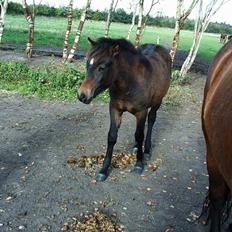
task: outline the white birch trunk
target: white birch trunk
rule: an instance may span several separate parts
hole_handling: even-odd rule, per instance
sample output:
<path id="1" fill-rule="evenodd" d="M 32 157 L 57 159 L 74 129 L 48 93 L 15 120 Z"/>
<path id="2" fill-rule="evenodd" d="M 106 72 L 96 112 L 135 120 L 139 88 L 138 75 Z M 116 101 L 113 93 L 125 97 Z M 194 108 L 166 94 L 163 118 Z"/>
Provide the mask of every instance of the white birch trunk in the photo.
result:
<path id="1" fill-rule="evenodd" d="M 70 62 L 71 62 L 75 54 L 75 52 L 78 46 L 83 28 L 86 18 L 87 13 L 90 7 L 91 1 L 92 0 L 87 0 L 86 3 L 86 5 L 82 13 L 78 28 L 76 34 L 74 42 L 71 50 L 69 55 L 68 56 L 67 61 Z"/>
<path id="2" fill-rule="evenodd" d="M 68 20 L 66 33 L 65 34 L 64 42 L 63 53 L 63 59 L 66 60 L 68 56 L 68 42 L 71 31 L 72 26 L 73 14 L 72 15 L 73 9 L 73 0 L 70 0 L 70 1 L 67 14 L 67 20 Z"/>
<path id="3" fill-rule="evenodd" d="M 222 5 L 229 1 L 227 0 L 211 0 L 211 2 L 207 5 L 204 14 L 203 11 L 203 0 L 200 0 L 199 5 L 198 13 L 195 24 L 195 29 L 193 43 L 189 53 L 186 59 L 181 68 L 180 75 L 181 79 L 184 80 L 188 71 L 189 71 L 196 57 L 200 44 L 204 31 L 206 30 L 213 15 L 220 9 Z"/>
<path id="4" fill-rule="evenodd" d="M 178 46 L 179 40 L 179 34 L 181 29 L 180 24 L 181 13 L 183 5 L 184 0 L 177 0 L 176 18 L 175 27 L 175 33 L 172 44 L 172 47 L 170 51 L 170 55 L 173 63 L 174 57 L 175 59 L 176 51 Z"/>
<path id="5" fill-rule="evenodd" d="M 136 48 L 139 44 L 141 39 L 142 27 L 143 12 L 144 6 L 144 0 L 139 0 L 139 13 L 138 22 L 136 35 L 135 42 L 135 43 Z"/>
<path id="6" fill-rule="evenodd" d="M 109 37 L 109 32 L 111 21 L 111 16 L 113 9 L 114 4 L 114 0 L 111 0 L 111 4 L 109 9 L 106 23 L 105 30 L 105 36 L 104 34 L 105 38 L 107 38 Z"/>
<path id="7" fill-rule="evenodd" d="M 135 23 L 136 14 L 138 6 L 138 2 L 137 4 L 136 2 L 134 7 L 132 21 L 130 27 L 128 31 L 127 38 L 128 41 L 130 38 L 131 33 L 134 27 Z"/>
<path id="8" fill-rule="evenodd" d="M 33 9 L 33 14 L 31 15 L 29 11 L 28 4 L 27 6 L 26 0 L 22 0 L 22 6 L 24 11 L 24 15 L 28 23 L 29 30 L 28 37 L 28 41 L 26 45 L 25 53 L 28 58 L 31 58 L 32 54 L 33 41 L 34 37 L 34 27 L 35 11 L 35 4 L 34 2 Z"/>
<path id="9" fill-rule="evenodd" d="M 0 44 L 2 41 L 3 32 L 4 28 L 5 22 L 5 17 L 7 9 L 8 4 L 8 0 L 0 0 L 1 13 L 0 14 Z"/>
<path id="10" fill-rule="evenodd" d="M 185 13 L 183 7 L 184 0 L 179 0 L 177 1 L 176 18 L 175 29 L 175 33 L 172 44 L 172 47 L 170 51 L 170 55 L 173 63 L 177 50 L 179 43 L 180 31 L 183 29 L 185 20 L 186 20 L 196 5 L 199 1 L 200 0 L 193 0 L 188 9 Z"/>

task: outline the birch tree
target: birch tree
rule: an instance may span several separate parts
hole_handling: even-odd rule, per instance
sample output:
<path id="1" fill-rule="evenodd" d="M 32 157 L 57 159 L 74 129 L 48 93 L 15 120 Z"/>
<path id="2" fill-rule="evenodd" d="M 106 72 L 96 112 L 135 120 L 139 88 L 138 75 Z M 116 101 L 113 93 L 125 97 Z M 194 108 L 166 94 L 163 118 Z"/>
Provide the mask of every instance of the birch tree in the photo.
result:
<path id="1" fill-rule="evenodd" d="M 22 5 L 24 13 L 24 15 L 27 21 L 29 30 L 28 37 L 28 41 L 26 45 L 25 53 L 28 58 L 31 58 L 32 54 L 33 41 L 34 37 L 34 30 L 35 12 L 35 0 L 33 0 L 32 14 L 31 12 L 30 14 L 29 8 L 27 4 L 26 0 L 22 0 Z"/>
<path id="2" fill-rule="evenodd" d="M 137 47 L 139 44 L 141 39 L 142 27 L 143 14 L 144 8 L 144 0 L 139 0 L 139 11 L 138 22 L 135 41 L 135 46 Z"/>
<path id="3" fill-rule="evenodd" d="M 70 52 L 67 59 L 68 62 L 71 62 L 74 56 L 76 50 L 78 46 L 83 28 L 86 18 L 86 16 L 91 4 L 91 0 L 86 0 L 86 4 L 84 9 L 83 9 L 79 24 L 77 30 L 74 41 L 72 48 L 70 51 Z"/>
<path id="4" fill-rule="evenodd" d="M 63 55 L 63 59 L 66 60 L 68 56 L 68 42 L 72 27 L 73 15 L 73 0 L 70 0 L 67 13 L 67 27 L 65 36 L 64 40 Z"/>
<path id="5" fill-rule="evenodd" d="M 175 33 L 172 44 L 172 47 L 170 51 L 170 55 L 173 63 L 173 59 L 174 60 L 179 43 L 179 41 L 180 31 L 183 29 L 185 20 L 186 20 L 196 5 L 199 1 L 200 0 L 192 0 L 192 1 L 188 9 L 186 10 L 185 10 L 183 5 L 186 0 L 177 0 L 176 16 L 175 29 Z"/>
<path id="6" fill-rule="evenodd" d="M 210 1 L 207 6 L 206 4 L 205 10 L 203 10 L 203 0 L 199 0 L 199 5 L 197 17 L 195 23 L 195 28 L 193 41 L 192 46 L 188 55 L 185 61 L 182 66 L 180 73 L 181 80 L 183 81 L 185 78 L 187 73 L 191 67 L 194 61 L 197 54 L 202 37 L 204 32 L 207 28 L 209 24 L 211 18 L 216 14 L 223 4 L 230 1 L 231 0 L 210 0 Z"/>
<path id="7" fill-rule="evenodd" d="M 143 26 L 142 30 L 144 30 L 146 26 L 148 18 L 153 8 L 156 4 L 160 3 L 160 0 L 152 0 L 151 3 L 150 7 L 145 17 L 144 18 Z"/>
<path id="8" fill-rule="evenodd" d="M 7 9 L 8 4 L 8 0 L 0 0 L 0 12 L 1 10 L 0 15 L 0 45 L 2 41 L 3 32 L 5 23 L 5 17 Z"/>
<path id="9" fill-rule="evenodd" d="M 109 37 L 109 33 L 110 27 L 112 20 L 112 15 L 115 11 L 118 4 L 118 1 L 120 0 L 116 0 L 116 3 L 114 0 L 111 0 L 111 4 L 108 12 L 106 24 L 105 29 L 105 37 L 107 38 Z M 114 3 L 114 1 L 115 2 L 115 6 Z"/>
<path id="10" fill-rule="evenodd" d="M 110 9 L 109 7 L 107 18 L 105 29 L 105 37 L 108 38 L 109 34 L 109 30 L 111 22 L 111 15 L 113 11 L 114 1 L 115 0 L 111 0 Z"/>
<path id="11" fill-rule="evenodd" d="M 132 14 L 132 19 L 131 24 L 128 31 L 127 37 L 128 41 L 130 38 L 130 36 L 135 24 L 135 20 L 138 6 L 139 1 L 138 3 L 138 1 L 134 3 L 134 6 Z"/>

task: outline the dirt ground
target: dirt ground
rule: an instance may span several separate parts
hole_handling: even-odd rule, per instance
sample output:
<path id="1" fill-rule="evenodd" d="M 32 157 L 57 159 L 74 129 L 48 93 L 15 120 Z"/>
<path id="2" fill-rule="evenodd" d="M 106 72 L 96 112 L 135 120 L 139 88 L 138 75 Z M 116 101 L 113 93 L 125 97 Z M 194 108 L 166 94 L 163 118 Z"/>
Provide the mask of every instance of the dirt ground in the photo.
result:
<path id="1" fill-rule="evenodd" d="M 158 113 L 157 121 L 153 130 L 153 147 L 151 163 L 157 160 L 161 163 L 156 171 L 145 170 L 142 176 L 136 176 L 133 172 L 133 165 L 124 170 L 112 169 L 109 178 L 103 183 L 95 183 L 93 173 L 84 170 L 75 165 L 67 165 L 67 160 L 70 156 L 79 158 L 83 155 L 90 156 L 98 154 L 104 154 L 109 122 L 108 106 L 104 104 L 85 105 L 78 102 L 72 103 L 57 101 L 47 101 L 23 97 L 16 93 L 0 91 L 0 231 L 4 232 L 13 231 L 50 231 L 55 232 L 59 231 L 64 223 L 72 221 L 72 218 L 80 214 L 97 208 L 109 215 L 114 215 L 120 224 L 125 225 L 125 231 L 134 232 L 162 232 L 167 231 L 184 232 L 207 231 L 207 228 L 194 222 L 195 217 L 200 214 L 202 203 L 207 192 L 208 180 L 205 161 L 205 149 L 203 136 L 200 123 L 200 114 L 205 76 L 192 74 L 192 98 L 182 105 L 178 107 L 161 108 Z M 128 153 L 132 151 L 134 139 L 135 119 L 130 114 L 124 114 L 122 125 L 120 129 L 118 141 L 115 147 L 115 153 Z"/>

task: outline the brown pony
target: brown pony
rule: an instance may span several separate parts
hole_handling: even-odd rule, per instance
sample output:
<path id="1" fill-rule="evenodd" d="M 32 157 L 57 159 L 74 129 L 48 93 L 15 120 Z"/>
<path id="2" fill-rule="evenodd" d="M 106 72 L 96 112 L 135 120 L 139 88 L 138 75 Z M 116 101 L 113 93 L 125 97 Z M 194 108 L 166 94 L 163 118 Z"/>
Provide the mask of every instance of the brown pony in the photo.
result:
<path id="1" fill-rule="evenodd" d="M 78 99 L 84 103 L 89 104 L 91 100 L 103 91 L 109 88 L 110 100 L 110 129 L 108 135 L 108 145 L 102 168 L 96 178 L 97 181 L 104 181 L 107 177 L 112 156 L 113 148 L 117 140 L 118 129 L 119 129 L 123 112 L 127 111 L 136 116 L 137 124 L 135 135 L 135 147 L 137 154 L 137 161 L 134 169 L 136 174 L 141 174 L 143 170 L 143 159 L 149 160 L 151 152 L 151 138 L 152 128 L 156 118 L 156 112 L 160 106 L 163 98 L 168 90 L 170 84 L 171 68 L 171 59 L 168 52 L 162 47 L 151 44 L 143 45 L 137 49 L 128 41 L 124 39 L 118 39 L 100 38 L 96 42 L 88 38 L 92 47 L 87 54 L 87 76 L 78 90 Z M 143 153 L 144 129 L 148 114 L 148 127 L 144 149 Z M 149 114 L 147 109 L 150 109 Z"/>
<path id="2" fill-rule="evenodd" d="M 227 39 L 227 34 L 220 34 L 220 43 L 226 43 Z"/>
<path id="3" fill-rule="evenodd" d="M 209 177 L 209 189 L 208 202 L 204 205 L 202 216 L 207 216 L 207 222 L 209 218 L 211 222 L 210 232 L 220 232 L 222 222 L 226 220 L 225 215 L 229 213 L 229 202 L 232 189 L 232 41 L 230 41 L 218 52 L 211 66 L 205 88 L 202 115 L 202 122 L 203 130 L 206 142 L 207 154 L 207 165 Z"/>

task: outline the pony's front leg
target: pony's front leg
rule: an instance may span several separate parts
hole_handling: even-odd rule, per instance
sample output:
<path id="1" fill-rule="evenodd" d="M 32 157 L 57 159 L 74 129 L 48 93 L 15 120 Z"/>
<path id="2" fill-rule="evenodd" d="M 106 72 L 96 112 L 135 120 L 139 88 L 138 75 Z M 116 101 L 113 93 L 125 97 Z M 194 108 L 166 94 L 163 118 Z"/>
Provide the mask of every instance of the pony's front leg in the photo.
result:
<path id="1" fill-rule="evenodd" d="M 135 134 L 135 138 L 137 150 L 137 160 L 134 169 L 135 173 L 140 175 L 141 173 L 142 175 L 143 167 L 143 148 L 144 134 L 144 130 L 147 114 L 147 110 L 146 110 L 139 112 L 135 114 L 137 122 L 137 125 Z"/>
<path id="2" fill-rule="evenodd" d="M 154 124 L 156 120 L 157 111 L 159 108 L 161 104 L 161 103 L 157 105 L 152 107 L 149 112 L 148 117 L 148 124 L 147 133 L 145 141 L 144 152 L 144 159 L 145 161 L 149 161 L 151 157 L 151 143 L 152 129 Z"/>
<path id="3" fill-rule="evenodd" d="M 96 177 L 96 181 L 101 182 L 99 181 L 103 181 L 107 178 L 108 174 L 108 170 L 110 166 L 112 157 L 113 149 L 113 148 L 117 141 L 118 129 L 120 127 L 121 121 L 122 112 L 118 111 L 117 109 L 113 108 L 111 104 L 110 105 L 110 129 L 108 133 L 108 143 L 107 148 L 106 155 L 103 162 L 103 166 Z"/>

